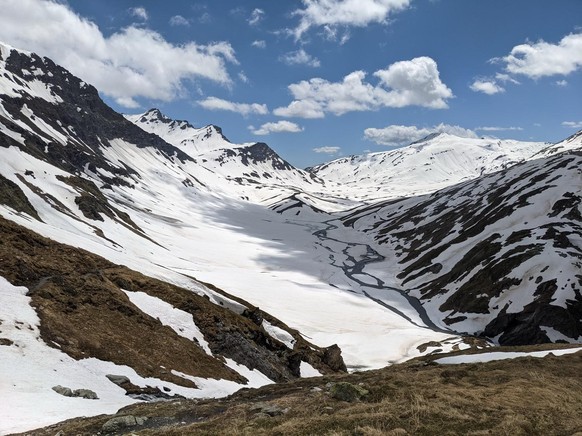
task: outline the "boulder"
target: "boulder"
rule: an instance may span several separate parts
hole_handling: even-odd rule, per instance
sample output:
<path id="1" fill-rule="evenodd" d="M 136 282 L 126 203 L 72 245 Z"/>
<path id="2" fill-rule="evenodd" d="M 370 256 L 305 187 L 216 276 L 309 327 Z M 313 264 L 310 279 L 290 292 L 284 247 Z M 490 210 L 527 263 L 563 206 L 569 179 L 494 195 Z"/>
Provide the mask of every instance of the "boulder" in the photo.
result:
<path id="1" fill-rule="evenodd" d="M 332 398 L 348 402 L 354 402 L 359 400 L 363 397 L 367 395 L 369 391 L 360 386 L 354 385 L 350 383 L 346 382 L 340 382 L 332 385 L 330 390 L 330 394 Z"/>
<path id="2" fill-rule="evenodd" d="M 250 410 L 254 412 L 258 412 L 258 414 L 264 414 L 270 416 L 270 417 L 282 415 L 288 412 L 290 410 L 287 408 L 282 408 L 274 404 L 270 404 L 261 402 L 251 405 Z"/>
<path id="3" fill-rule="evenodd" d="M 142 425 L 146 422 L 147 418 L 145 417 L 137 417 L 130 415 L 124 416 L 119 416 L 112 418 L 105 423 L 102 427 L 102 431 L 107 433 L 111 433 L 122 430 L 126 428 Z"/>
<path id="4" fill-rule="evenodd" d="M 87 399 L 99 399 L 97 395 L 94 391 L 87 389 L 77 389 L 72 392 L 73 396 L 75 397 L 79 397 Z"/>
<path id="5" fill-rule="evenodd" d="M 60 386 L 62 385 L 58 385 L 53 387 L 52 386 L 52 390 L 63 396 L 72 397 L 73 395 L 73 393 L 71 389 L 66 387 Z"/>
<path id="6" fill-rule="evenodd" d="M 122 375 L 118 375 L 108 374 L 105 376 L 113 383 L 119 386 L 125 383 L 130 383 L 130 379 L 127 377 Z"/>

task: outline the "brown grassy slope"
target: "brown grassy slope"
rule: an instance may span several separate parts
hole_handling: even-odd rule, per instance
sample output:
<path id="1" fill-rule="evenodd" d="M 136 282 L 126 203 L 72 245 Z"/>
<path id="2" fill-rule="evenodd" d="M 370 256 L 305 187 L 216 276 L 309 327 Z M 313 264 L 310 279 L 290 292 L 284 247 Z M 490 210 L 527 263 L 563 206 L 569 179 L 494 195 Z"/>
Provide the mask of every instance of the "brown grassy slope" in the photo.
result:
<path id="1" fill-rule="evenodd" d="M 143 275 L 122 266 L 117 265 L 84 250 L 58 243 L 0 217 L 0 274 L 13 284 L 28 287 L 32 302 L 41 320 L 41 335 L 47 344 L 55 346 L 76 359 L 92 357 L 130 366 L 143 377 L 154 377 L 187 386 L 193 386 L 192 382 L 171 374 L 171 369 L 195 376 L 207 378 L 218 378 L 244 382 L 244 378 L 225 366 L 220 359 L 209 356 L 194 342 L 178 335 L 170 328 L 139 310 L 128 298 L 122 290 L 141 291 L 162 299 L 190 313 L 210 344 L 212 350 L 259 369 L 276 381 L 291 379 L 298 375 L 298 369 L 302 356 L 325 372 L 334 372 L 324 361 L 325 350 L 312 350 L 304 340 L 297 351 L 292 351 L 271 337 L 254 321 L 210 302 L 208 298 L 170 284 Z"/>
<path id="2" fill-rule="evenodd" d="M 226 399 L 209 401 L 185 401 L 134 405 L 123 409 L 117 414 L 148 417 L 145 425 L 126 429 L 118 434 L 163 435 L 401 435 L 571 435 L 582 431 L 582 351 L 574 355 L 539 358 L 522 358 L 478 364 L 444 365 L 418 360 L 376 371 L 339 376 L 300 380 L 284 384 L 267 386 L 256 390 L 243 390 Z M 62 430 L 66 434 L 96 434 L 112 416 L 73 420 L 30 433 L 34 435 L 52 435 Z M 349 403 L 331 398 L 328 384 L 344 380 L 362 386 L 370 392 L 360 401 Z M 270 417 L 256 410 L 258 402 L 289 410 L 282 415 Z"/>

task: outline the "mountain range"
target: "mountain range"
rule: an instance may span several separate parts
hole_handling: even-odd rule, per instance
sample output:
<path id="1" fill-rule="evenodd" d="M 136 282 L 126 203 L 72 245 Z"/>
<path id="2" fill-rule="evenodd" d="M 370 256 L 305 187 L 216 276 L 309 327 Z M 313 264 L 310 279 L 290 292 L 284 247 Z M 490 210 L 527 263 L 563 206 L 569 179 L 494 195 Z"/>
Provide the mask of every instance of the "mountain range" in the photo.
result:
<path id="1" fill-rule="evenodd" d="M 170 119 L 156 109 L 132 116 L 116 113 L 102 101 L 96 89 L 46 58 L 0 44 L 0 372 L 10 380 L 5 393 L 12 405 L 0 411 L 1 432 L 22 431 L 75 416 L 108 413 L 133 402 L 185 397 L 225 396 L 239 389 L 306 377 L 382 367 L 423 354 L 490 346 L 582 341 L 581 132 L 556 144 L 466 138 L 436 133 L 401 149 L 344 158 L 306 169 L 295 168 L 264 143 L 232 144 L 217 126 L 194 127 L 190 122 Z M 40 405 L 34 419 L 27 419 L 31 402 Z M 100 400 L 81 398 L 85 391 L 92 391 Z"/>

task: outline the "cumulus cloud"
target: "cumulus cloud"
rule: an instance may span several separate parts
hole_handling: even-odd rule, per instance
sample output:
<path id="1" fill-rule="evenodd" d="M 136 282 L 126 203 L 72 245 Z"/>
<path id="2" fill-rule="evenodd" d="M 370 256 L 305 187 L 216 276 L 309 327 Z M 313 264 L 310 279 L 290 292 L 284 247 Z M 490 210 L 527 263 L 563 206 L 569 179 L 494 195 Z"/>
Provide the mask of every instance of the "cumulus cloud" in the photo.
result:
<path id="1" fill-rule="evenodd" d="M 257 8 L 255 8 L 251 13 L 251 14 L 250 18 L 246 21 L 248 21 L 249 25 L 254 26 L 259 24 L 262 19 L 263 19 L 265 14 L 264 10 Z"/>
<path id="2" fill-rule="evenodd" d="M 319 147 L 311 149 L 316 153 L 320 153 L 333 155 L 338 153 L 341 149 L 340 147 L 334 146 L 322 146 L 324 147 Z"/>
<path id="3" fill-rule="evenodd" d="M 184 17 L 180 15 L 175 15 L 170 18 L 169 23 L 172 26 L 188 26 L 190 25 L 190 21 Z"/>
<path id="4" fill-rule="evenodd" d="M 470 85 L 470 89 L 476 92 L 480 92 L 488 95 L 492 95 L 506 91 L 504 88 L 497 84 L 496 80 L 481 79 L 477 79 Z"/>
<path id="5" fill-rule="evenodd" d="M 147 21 L 149 17 L 147 10 L 143 7 L 133 7 L 135 8 L 130 8 L 129 11 L 131 15 L 144 21 Z"/>
<path id="6" fill-rule="evenodd" d="M 582 68 L 582 33 L 568 34 L 556 44 L 549 43 L 542 40 L 534 43 L 530 42 L 515 46 L 507 56 L 495 60 L 505 63 L 505 70 L 511 74 L 522 75 L 535 79 L 547 76 L 560 75 L 566 76 L 573 72 Z"/>
<path id="7" fill-rule="evenodd" d="M 262 40 L 256 40 L 251 43 L 251 45 L 254 47 L 263 49 L 266 48 L 266 41 Z"/>
<path id="8" fill-rule="evenodd" d="M 138 97 L 169 101 L 184 95 L 183 81 L 202 78 L 225 85 L 233 83 L 226 68 L 227 62 L 237 64 L 234 50 L 229 43 L 219 42 L 203 45 L 192 42 L 181 45 L 175 45 L 167 41 L 158 33 L 148 29 L 131 26 L 106 37 L 95 23 L 74 13 L 66 4 L 50 0 L 3 0 L 0 18 L 0 39 L 14 46 L 48 56 L 123 105 L 129 103 L 131 108 Z"/>
<path id="9" fill-rule="evenodd" d="M 453 97 L 453 93 L 440 79 L 436 62 L 428 57 L 421 57 L 406 61 L 396 62 L 386 69 L 377 71 L 372 75 L 378 79 L 378 83 L 374 85 L 365 81 L 366 73 L 362 71 L 356 71 L 349 74 L 340 82 L 330 82 L 324 79 L 316 78 L 289 85 L 289 89 L 294 99 L 288 106 L 275 109 L 274 114 L 279 116 L 309 118 L 323 118 L 327 112 L 340 115 L 350 112 L 375 110 L 384 107 L 391 107 L 396 108 L 415 105 L 436 109 L 448 108 L 446 100 Z"/>
<path id="10" fill-rule="evenodd" d="M 566 122 L 562 122 L 562 126 L 569 128 L 580 129 L 582 129 L 582 121 L 572 122 L 574 121 L 564 121 Z"/>
<path id="11" fill-rule="evenodd" d="M 254 103 L 250 104 L 244 103 L 237 103 L 214 97 L 209 97 L 204 100 L 198 102 L 199 105 L 208 110 L 220 110 L 240 113 L 244 116 L 255 114 L 263 115 L 268 113 L 267 105 Z"/>
<path id="12" fill-rule="evenodd" d="M 292 32 L 296 39 L 300 39 L 303 34 L 311 28 L 316 27 L 327 27 L 329 31 L 333 32 L 335 27 L 364 27 L 372 23 L 386 23 L 392 14 L 406 9 L 410 4 L 410 0 L 302 0 L 304 7 L 293 12 L 294 15 L 299 17 L 299 23 Z"/>
<path id="13" fill-rule="evenodd" d="M 299 50 L 290 52 L 283 55 L 278 59 L 288 65 L 304 65 L 312 67 L 320 67 L 320 60 L 307 53 L 303 48 Z"/>
<path id="14" fill-rule="evenodd" d="M 271 133 L 282 133 L 280 132 L 297 133 L 303 131 L 303 128 L 296 124 L 285 120 L 281 120 L 283 121 L 265 123 L 257 129 L 253 126 L 249 126 L 249 130 L 256 135 L 267 135 Z"/>
<path id="15" fill-rule="evenodd" d="M 509 127 L 489 126 L 485 126 L 481 127 L 478 127 L 474 130 L 481 131 L 522 131 L 525 130 L 521 127 L 515 127 L 513 126 Z"/>
<path id="16" fill-rule="evenodd" d="M 423 138 L 433 133 L 446 133 L 462 137 L 471 138 L 476 138 L 478 137 L 474 131 L 455 125 L 448 125 L 442 123 L 431 128 L 420 128 L 416 126 L 392 125 L 382 128 L 369 128 L 364 131 L 364 137 L 380 145 L 391 146 L 396 146 L 408 144 Z"/>

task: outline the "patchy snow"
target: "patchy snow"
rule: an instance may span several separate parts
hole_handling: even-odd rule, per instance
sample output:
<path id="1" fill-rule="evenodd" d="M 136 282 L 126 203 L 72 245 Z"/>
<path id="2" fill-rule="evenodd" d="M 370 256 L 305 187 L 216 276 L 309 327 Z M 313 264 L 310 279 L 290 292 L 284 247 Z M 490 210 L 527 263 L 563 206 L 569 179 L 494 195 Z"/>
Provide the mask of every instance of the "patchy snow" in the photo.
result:
<path id="1" fill-rule="evenodd" d="M 436 363 L 443 364 L 477 363 L 508 359 L 512 359 L 520 357 L 544 357 L 551 354 L 555 356 L 560 356 L 575 353 L 581 351 L 582 347 L 577 347 L 575 348 L 561 349 L 541 351 L 531 352 L 495 352 L 454 356 L 440 358 L 435 360 Z"/>
<path id="2" fill-rule="evenodd" d="M 301 361 L 300 366 L 300 373 L 302 378 L 315 377 L 323 376 L 322 375 L 318 370 L 308 363 L 304 361 Z"/>
<path id="3" fill-rule="evenodd" d="M 78 416 L 89 416 L 115 413 L 118 409 L 139 401 L 125 395 L 124 390 L 107 379 L 106 374 L 125 375 L 135 384 L 141 386 L 151 386 L 169 389 L 169 394 L 177 394 L 190 398 L 205 398 L 229 395 L 243 387 L 259 387 L 273 382 L 258 371 L 253 371 L 226 358 L 227 365 L 248 379 L 250 383 L 243 385 L 231 381 L 207 379 L 178 374 L 182 377 L 195 381 L 199 389 L 187 388 L 154 378 L 145 378 L 138 375 L 132 368 L 92 358 L 77 361 L 55 348 L 50 347 L 40 338 L 39 325 L 40 321 L 30 303 L 26 288 L 13 286 L 0 276 L 0 339 L 10 340 L 12 345 L 0 345 L 0 392 L 7 399 L 0 408 L 0 434 L 26 431 Z M 161 300 L 148 298 L 141 295 L 132 295 L 132 301 L 137 301 L 143 307 L 161 315 L 179 329 L 183 327 L 194 329 L 181 314 L 172 312 Z M 92 389 L 98 396 L 99 400 L 65 397 L 53 391 L 52 386 L 60 385 L 75 389 Z"/>
<path id="4" fill-rule="evenodd" d="M 179 335 L 195 342 L 209 355 L 213 355 L 205 338 L 203 334 L 195 324 L 192 315 L 186 312 L 176 308 L 160 299 L 149 295 L 143 292 L 133 292 L 124 290 L 131 302 L 137 306 L 140 310 L 154 318 L 157 318 L 161 323 L 170 327 Z"/>
<path id="5" fill-rule="evenodd" d="M 292 350 L 296 341 L 290 333 L 276 326 L 263 319 L 262 326 L 267 333 L 273 338 L 282 343 L 290 349 Z"/>
<path id="6" fill-rule="evenodd" d="M 540 330 L 544 331 L 550 340 L 550 341 L 555 342 L 561 341 L 570 343 L 574 341 L 581 342 L 582 342 L 582 337 L 580 337 L 573 339 L 566 336 L 555 329 L 551 327 L 546 326 L 542 326 Z"/>
<path id="7" fill-rule="evenodd" d="M 251 388 L 256 388 L 274 383 L 258 370 L 251 370 L 245 366 L 237 363 L 231 359 L 226 359 L 227 365 L 234 370 L 245 377 L 249 382 L 246 386 L 232 381 L 226 380 L 207 379 L 196 377 L 173 370 L 171 372 L 175 375 L 194 382 L 200 389 L 199 393 L 194 392 L 189 395 L 189 398 L 218 398 L 230 395 L 244 387 Z"/>

